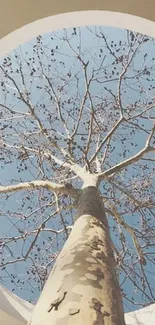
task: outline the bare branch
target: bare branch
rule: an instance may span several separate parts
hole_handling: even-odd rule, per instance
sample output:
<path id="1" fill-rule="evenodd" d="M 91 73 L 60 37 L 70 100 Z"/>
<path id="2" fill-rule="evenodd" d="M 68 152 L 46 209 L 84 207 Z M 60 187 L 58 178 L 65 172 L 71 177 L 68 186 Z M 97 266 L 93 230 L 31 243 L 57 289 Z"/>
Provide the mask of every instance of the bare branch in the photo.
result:
<path id="1" fill-rule="evenodd" d="M 32 181 L 23 183 L 15 184 L 17 185 L 0 186 L 0 193 L 5 193 L 16 192 L 20 190 L 36 189 L 41 188 L 41 187 L 59 194 L 65 194 L 77 199 L 80 192 L 80 190 L 73 188 L 74 187 L 69 188 L 64 185 L 54 183 L 47 180 L 46 181 L 40 180 L 34 180 L 36 181 Z"/>
<path id="2" fill-rule="evenodd" d="M 122 162 L 121 162 L 113 167 L 112 166 L 109 170 L 99 173 L 98 176 L 99 180 L 106 178 L 111 175 L 117 172 L 119 172 L 123 169 L 132 164 L 138 161 L 147 153 L 155 151 L 155 147 L 150 146 L 150 142 L 152 138 L 155 131 L 155 125 L 154 125 L 150 134 L 147 140 L 144 148 L 135 155 L 128 159 Z"/>
<path id="3" fill-rule="evenodd" d="M 122 122 L 124 119 L 124 117 L 121 117 L 116 123 L 114 126 L 106 136 L 101 142 L 96 151 L 89 161 L 89 163 L 92 163 L 95 159 L 99 152 L 102 148 L 103 146 L 109 139 L 118 127 Z"/>
<path id="4" fill-rule="evenodd" d="M 114 217 L 119 224 L 122 225 L 125 230 L 130 234 L 133 240 L 134 245 L 136 249 L 140 259 L 140 262 L 144 265 L 146 265 L 146 260 L 145 260 L 143 251 L 141 247 L 138 242 L 137 238 L 136 233 L 133 227 L 129 226 L 123 219 L 120 215 L 115 207 L 110 203 L 108 203 L 106 202 L 107 207 L 110 209 Z"/>

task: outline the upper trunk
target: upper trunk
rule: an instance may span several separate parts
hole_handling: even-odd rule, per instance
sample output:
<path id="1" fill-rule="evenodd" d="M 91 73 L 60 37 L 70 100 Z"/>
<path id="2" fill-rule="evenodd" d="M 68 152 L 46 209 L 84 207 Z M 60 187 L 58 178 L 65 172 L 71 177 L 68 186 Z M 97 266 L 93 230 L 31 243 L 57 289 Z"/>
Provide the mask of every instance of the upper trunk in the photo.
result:
<path id="1" fill-rule="evenodd" d="M 105 214 L 103 205 L 100 198 L 96 187 L 90 186 L 82 190 L 77 210 L 76 221 L 69 237 L 56 261 L 56 262 L 47 281 L 32 315 L 31 325 L 110 325 L 125 325 L 121 294 L 115 270 L 115 263 L 111 246 L 111 241 L 108 224 Z"/>

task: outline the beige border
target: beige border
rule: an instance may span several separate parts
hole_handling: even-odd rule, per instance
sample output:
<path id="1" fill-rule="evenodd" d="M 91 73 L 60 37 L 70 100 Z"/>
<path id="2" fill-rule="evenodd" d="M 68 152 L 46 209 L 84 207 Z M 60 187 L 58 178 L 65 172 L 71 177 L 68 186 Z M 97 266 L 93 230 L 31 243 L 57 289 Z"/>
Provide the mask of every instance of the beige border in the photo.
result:
<path id="1" fill-rule="evenodd" d="M 105 11 L 97 11 L 85 11 L 68 13 L 56 15 L 41 19 L 29 24 L 22 27 L 11 33 L 5 37 L 0 40 L 0 56 L 1 58 L 12 50 L 16 48 L 20 45 L 32 39 L 38 35 L 53 31 L 58 29 L 90 25 L 100 25 L 109 26 L 126 29 L 142 33 L 155 38 L 155 23 L 149 20 L 135 16 L 127 14 Z"/>
<path id="2" fill-rule="evenodd" d="M 155 22 L 155 0 L 75 0 L 12 0 L 0 0 L 0 39 L 19 28 L 40 19 L 46 18 L 47 17 L 65 13 L 82 11 L 91 10 L 98 10 L 123 13 L 138 16 Z"/>

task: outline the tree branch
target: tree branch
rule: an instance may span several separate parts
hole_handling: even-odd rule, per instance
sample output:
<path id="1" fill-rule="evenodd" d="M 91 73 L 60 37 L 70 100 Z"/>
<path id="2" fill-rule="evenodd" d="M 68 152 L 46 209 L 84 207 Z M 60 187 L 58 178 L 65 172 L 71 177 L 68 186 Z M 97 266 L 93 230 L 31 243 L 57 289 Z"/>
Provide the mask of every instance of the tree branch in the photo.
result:
<path id="1" fill-rule="evenodd" d="M 155 123 L 150 134 L 146 142 L 145 147 L 141 150 L 135 155 L 124 161 L 119 163 L 118 164 L 103 172 L 99 173 L 98 174 L 98 179 L 100 180 L 106 178 L 111 175 L 117 172 L 119 172 L 123 169 L 132 164 L 136 162 L 141 158 L 147 153 L 150 152 L 155 151 L 155 147 L 150 146 L 150 143 L 154 134 L 155 130 Z"/>
<path id="2" fill-rule="evenodd" d="M 89 163 L 92 163 L 93 162 L 100 151 L 105 143 L 106 143 L 115 131 L 124 119 L 122 116 L 116 123 L 106 136 L 101 142 L 97 149 L 97 150 L 94 154 L 89 161 Z"/>
<path id="3" fill-rule="evenodd" d="M 106 203 L 107 207 L 109 208 L 117 223 L 118 223 L 123 226 L 123 227 L 131 236 L 135 247 L 139 256 L 140 262 L 144 265 L 146 265 L 146 260 L 145 260 L 143 251 L 141 247 L 138 242 L 136 234 L 135 229 L 127 224 L 122 218 L 119 214 L 117 210 L 112 204 L 108 203 Z"/>
<path id="4" fill-rule="evenodd" d="M 17 185 L 0 186 L 0 193 L 5 193 L 16 192 L 20 190 L 34 189 L 34 188 L 36 189 L 41 187 L 49 190 L 59 194 L 65 194 L 70 196 L 77 200 L 78 197 L 80 192 L 81 191 L 72 187 L 71 188 L 67 187 L 63 184 L 62 185 L 60 184 L 54 183 L 47 180 L 46 181 L 40 180 L 36 180 L 34 181 L 27 182 L 16 184 Z"/>

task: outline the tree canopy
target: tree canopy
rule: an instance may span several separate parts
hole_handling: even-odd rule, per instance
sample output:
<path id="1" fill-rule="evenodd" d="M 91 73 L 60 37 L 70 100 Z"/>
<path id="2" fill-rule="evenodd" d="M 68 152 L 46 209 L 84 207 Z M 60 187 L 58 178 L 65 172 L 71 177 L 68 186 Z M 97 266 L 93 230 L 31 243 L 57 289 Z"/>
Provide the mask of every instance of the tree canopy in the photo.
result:
<path id="1" fill-rule="evenodd" d="M 146 36 L 126 30 L 119 30 L 94 26 L 60 31 L 50 34 L 40 36 L 15 50 L 0 62 L 0 120 L 1 124 L 0 155 L 1 179 L 0 189 L 1 197 L 0 219 L 2 224 L 0 246 L 1 283 L 11 283 L 12 291 L 24 290 L 23 297 L 31 301 L 36 300 L 48 276 L 49 272 L 72 228 L 74 222 L 73 218 L 76 213 L 76 201 L 89 174 L 94 174 L 94 179 L 98 178 L 98 185 L 108 218 L 119 279 L 125 307 L 131 308 L 151 303 L 155 301 L 154 279 L 155 249 L 155 184 L 154 180 L 155 170 L 155 101 L 154 93 L 155 85 L 154 73 L 155 69 L 154 40 Z"/>

